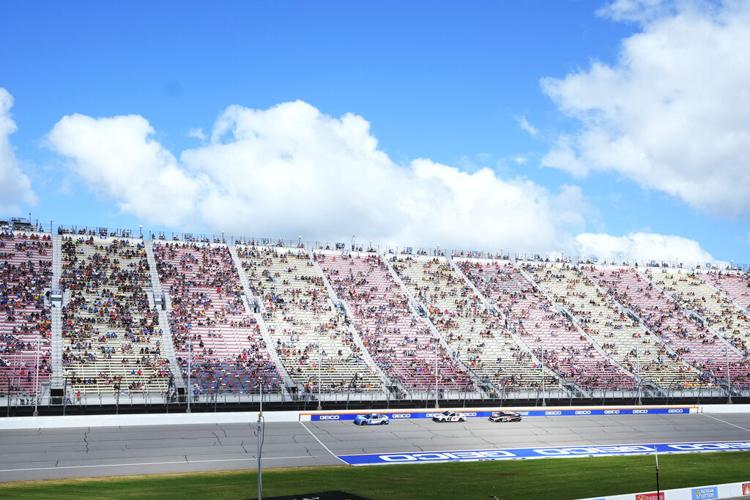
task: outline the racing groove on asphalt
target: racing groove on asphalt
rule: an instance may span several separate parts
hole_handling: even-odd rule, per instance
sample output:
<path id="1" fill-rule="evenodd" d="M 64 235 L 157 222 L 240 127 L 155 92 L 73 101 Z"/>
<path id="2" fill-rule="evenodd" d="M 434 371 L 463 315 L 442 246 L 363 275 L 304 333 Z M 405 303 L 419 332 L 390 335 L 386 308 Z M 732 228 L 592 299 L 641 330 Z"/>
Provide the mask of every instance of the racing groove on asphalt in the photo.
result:
<path id="1" fill-rule="evenodd" d="M 750 441 L 750 413 L 718 415 L 697 414 L 685 415 L 630 415 L 563 417 L 530 417 L 519 423 L 492 423 L 482 419 L 471 419 L 465 423 L 434 423 L 428 420 L 398 420 L 387 426 L 358 427 L 349 422 L 267 423 L 263 456 L 265 467 L 287 467 L 342 464 L 336 455 L 509 448 L 720 441 Z M 243 424 L 189 425 L 0 431 L 0 481 L 15 480 L 255 468 L 256 450 L 255 423 Z"/>

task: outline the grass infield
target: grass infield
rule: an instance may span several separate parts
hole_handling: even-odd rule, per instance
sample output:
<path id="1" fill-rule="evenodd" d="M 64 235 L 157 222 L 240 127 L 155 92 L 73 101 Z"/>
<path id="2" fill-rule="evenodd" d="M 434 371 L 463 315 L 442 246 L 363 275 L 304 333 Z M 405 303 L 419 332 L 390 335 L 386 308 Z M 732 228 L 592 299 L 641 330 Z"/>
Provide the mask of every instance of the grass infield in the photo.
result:
<path id="1" fill-rule="evenodd" d="M 643 491 L 655 489 L 654 456 L 635 456 L 631 457 L 614 457 L 483 462 L 361 467 L 332 467 L 264 470 L 264 497 L 334 490 L 338 490 L 372 499 L 488 499 L 493 495 L 501 499 L 564 499 Z M 256 474 L 250 470 L 183 474 L 4 483 L 0 483 L 0 498 L 46 499 L 123 498 L 245 499 L 257 497 Z M 662 489 L 676 488 L 729 482 L 750 481 L 750 452 L 660 455 L 660 476 Z"/>

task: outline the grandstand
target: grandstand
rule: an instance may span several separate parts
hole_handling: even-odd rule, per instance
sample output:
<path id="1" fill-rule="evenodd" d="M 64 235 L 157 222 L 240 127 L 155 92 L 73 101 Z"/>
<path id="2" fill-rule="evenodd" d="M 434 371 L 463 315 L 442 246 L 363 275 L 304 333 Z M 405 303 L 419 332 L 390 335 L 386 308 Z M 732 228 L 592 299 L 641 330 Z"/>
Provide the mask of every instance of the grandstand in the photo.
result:
<path id="1" fill-rule="evenodd" d="M 45 295 L 51 287 L 52 271 L 52 247 L 50 235 L 37 232 L 6 232 L 0 232 L 0 393 L 7 398 L 15 395 L 24 400 L 35 393 L 47 383 L 52 372 L 51 359 L 51 330 L 50 307 Z"/>
<path id="2" fill-rule="evenodd" d="M 123 391 L 127 394 L 167 391 L 169 377 L 168 360 L 162 356 L 160 345 L 161 334 L 153 302 L 148 294 L 151 287 L 145 250 L 143 241 L 124 238 L 96 238 L 92 236 L 64 236 L 62 244 L 62 274 L 60 283 L 64 291 L 63 322 L 62 334 L 63 346 L 62 359 L 66 384 L 72 389 L 76 400 L 93 395 L 107 397 Z"/>
<path id="3" fill-rule="evenodd" d="M 76 405 L 169 402 L 224 402 L 312 402 L 466 400 L 612 399 L 749 396 L 750 277 L 745 271 L 698 266 L 612 264 L 563 260 L 524 259 L 456 252 L 364 249 L 343 244 L 327 245 L 192 236 L 136 235 L 128 231 L 56 229 L 54 235 L 38 226 L 18 224 L 0 229 L 0 396 L 8 406 L 42 402 Z"/>

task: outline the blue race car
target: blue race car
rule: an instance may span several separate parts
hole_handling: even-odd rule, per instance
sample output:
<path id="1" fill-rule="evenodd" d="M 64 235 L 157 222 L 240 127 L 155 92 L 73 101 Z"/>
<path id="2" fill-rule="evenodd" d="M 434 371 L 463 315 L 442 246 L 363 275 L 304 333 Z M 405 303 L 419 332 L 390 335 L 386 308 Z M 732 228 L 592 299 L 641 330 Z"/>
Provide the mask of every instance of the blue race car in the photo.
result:
<path id="1" fill-rule="evenodd" d="M 386 415 L 378 414 L 372 413 L 374 414 L 357 415 L 354 420 L 354 425 L 389 425 L 389 419 Z"/>

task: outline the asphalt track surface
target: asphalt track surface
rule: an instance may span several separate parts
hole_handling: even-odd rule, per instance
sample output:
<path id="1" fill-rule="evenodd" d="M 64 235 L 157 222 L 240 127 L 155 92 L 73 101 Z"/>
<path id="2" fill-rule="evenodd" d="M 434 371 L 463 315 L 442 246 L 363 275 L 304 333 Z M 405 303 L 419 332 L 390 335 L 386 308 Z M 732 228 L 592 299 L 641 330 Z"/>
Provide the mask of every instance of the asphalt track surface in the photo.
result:
<path id="1" fill-rule="evenodd" d="M 349 422 L 312 422 L 266 423 L 263 453 L 264 467 L 285 467 L 343 465 L 336 455 L 368 453 L 394 453 L 504 448 L 663 443 L 750 440 L 750 412 L 741 414 L 631 415 L 565 417 L 530 417 L 519 423 L 491 423 L 485 420 L 471 419 L 465 423 L 434 423 L 428 420 L 394 420 L 389 426 L 358 427 Z M 185 472 L 255 468 L 257 441 L 254 423 L 242 424 L 188 425 L 22 430 L 0 431 L 0 481 Z"/>

